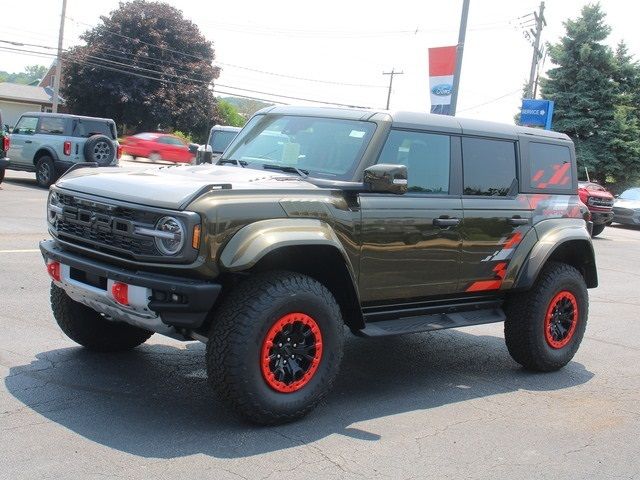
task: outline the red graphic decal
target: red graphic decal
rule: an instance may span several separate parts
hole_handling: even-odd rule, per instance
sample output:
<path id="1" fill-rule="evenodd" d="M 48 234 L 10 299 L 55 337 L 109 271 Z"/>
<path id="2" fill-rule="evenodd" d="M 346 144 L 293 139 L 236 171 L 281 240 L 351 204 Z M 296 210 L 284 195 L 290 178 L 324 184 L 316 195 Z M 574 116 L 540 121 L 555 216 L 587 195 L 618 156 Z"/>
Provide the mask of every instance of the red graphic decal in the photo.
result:
<path id="1" fill-rule="evenodd" d="M 563 181 L 566 176 L 566 174 L 571 166 L 571 164 L 570 163 L 566 163 L 557 169 L 553 176 L 549 179 L 548 184 L 551 185 L 556 185 Z"/>
<path id="2" fill-rule="evenodd" d="M 541 179 L 544 174 L 544 170 L 538 170 L 534 176 L 533 175 L 532 181 L 537 181 Z"/>
<path id="3" fill-rule="evenodd" d="M 495 266 L 493 270 L 500 279 L 503 280 L 506 274 L 507 262 L 500 262 Z"/>
<path id="4" fill-rule="evenodd" d="M 522 238 L 522 234 L 519 232 L 515 232 L 511 238 L 504 244 L 503 249 L 509 249 L 513 248 L 520 242 Z"/>
<path id="5" fill-rule="evenodd" d="M 495 290 L 499 289 L 502 283 L 502 280 L 486 280 L 480 281 L 475 282 L 468 287 L 466 291 L 469 292 L 474 292 L 491 290 Z"/>

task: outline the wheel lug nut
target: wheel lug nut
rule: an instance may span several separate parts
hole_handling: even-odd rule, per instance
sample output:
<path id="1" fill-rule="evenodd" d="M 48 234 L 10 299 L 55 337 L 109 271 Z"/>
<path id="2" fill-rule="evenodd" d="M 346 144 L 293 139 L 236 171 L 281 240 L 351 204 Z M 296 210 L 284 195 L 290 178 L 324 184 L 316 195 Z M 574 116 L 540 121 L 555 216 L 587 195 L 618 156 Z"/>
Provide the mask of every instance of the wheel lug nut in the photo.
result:
<path id="1" fill-rule="evenodd" d="M 282 347 L 282 343 L 279 343 L 278 346 L 281 347 Z"/>
<path id="2" fill-rule="evenodd" d="M 298 346 L 297 345 L 295 342 L 293 345 L 294 348 Z"/>
<path id="3" fill-rule="evenodd" d="M 287 360 L 284 360 L 284 364 L 287 364 Z"/>
<path id="4" fill-rule="evenodd" d="M 287 342 L 291 341 L 290 340 L 290 338 L 287 338 Z"/>
<path id="5" fill-rule="evenodd" d="M 277 358 L 281 358 L 281 355 L 279 354 L 277 354 Z"/>

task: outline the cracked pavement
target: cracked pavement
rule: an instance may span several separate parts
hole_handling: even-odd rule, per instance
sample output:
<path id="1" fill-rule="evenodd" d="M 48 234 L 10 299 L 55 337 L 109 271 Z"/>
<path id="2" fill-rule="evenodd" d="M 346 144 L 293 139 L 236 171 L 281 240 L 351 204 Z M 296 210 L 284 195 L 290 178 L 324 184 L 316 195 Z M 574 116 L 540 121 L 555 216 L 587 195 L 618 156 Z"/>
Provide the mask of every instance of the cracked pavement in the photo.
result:
<path id="1" fill-rule="evenodd" d="M 508 356 L 500 324 L 386 339 L 360 339 L 348 335 L 343 367 L 334 390 L 323 404 L 302 421 L 274 428 L 247 426 L 223 410 L 206 385 L 203 345 L 196 343 L 182 343 L 155 335 L 143 346 L 123 354 L 92 354 L 76 346 L 57 329 L 48 304 L 48 281 L 39 252 L 7 252 L 36 249 L 38 240 L 47 237 L 44 213 L 46 192 L 36 187 L 32 175 L 10 172 L 0 189 L 3 211 L 0 223 L 0 405 L 0 479 L 208 478 L 213 479 L 473 478 L 514 479 L 640 478 L 638 430 L 640 426 L 640 315 L 640 230 L 609 228 L 595 241 L 601 286 L 592 291 L 587 335 L 573 362 L 559 372 L 538 375 L 524 371 Z"/>

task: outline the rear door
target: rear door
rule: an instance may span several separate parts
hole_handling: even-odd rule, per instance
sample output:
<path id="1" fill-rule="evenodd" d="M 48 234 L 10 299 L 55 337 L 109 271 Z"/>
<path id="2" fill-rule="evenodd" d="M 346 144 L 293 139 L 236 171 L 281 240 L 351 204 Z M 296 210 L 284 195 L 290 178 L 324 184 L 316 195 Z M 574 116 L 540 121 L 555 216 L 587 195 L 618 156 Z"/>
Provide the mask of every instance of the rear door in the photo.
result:
<path id="1" fill-rule="evenodd" d="M 460 290 L 468 292 L 481 292 L 498 290 L 501 286 L 508 264 L 514 250 L 531 227 L 531 211 L 526 196 L 518 194 L 518 145 L 516 140 L 462 136 L 461 143 L 463 182 L 463 192 L 462 201 L 464 212 L 464 223 L 462 227 L 463 245 Z"/>
<path id="2" fill-rule="evenodd" d="M 35 151 L 33 141 L 38 122 L 38 117 L 34 116 L 22 116 L 14 128 L 13 132 L 10 137 L 10 147 L 8 156 L 12 164 L 23 166 L 33 166 L 33 158 Z"/>
<path id="3" fill-rule="evenodd" d="M 365 193 L 360 195 L 362 218 L 362 246 L 359 283 L 361 298 L 364 303 L 374 304 L 391 301 L 408 301 L 456 292 L 458 285 L 462 243 L 460 229 L 462 217 L 462 204 L 460 196 L 455 186 L 459 184 L 459 171 L 456 167 L 459 160 L 454 153 L 459 151 L 459 138 L 445 134 L 396 129 L 392 129 L 377 163 L 402 164 L 408 166 L 408 193 L 401 195 L 378 193 Z"/>

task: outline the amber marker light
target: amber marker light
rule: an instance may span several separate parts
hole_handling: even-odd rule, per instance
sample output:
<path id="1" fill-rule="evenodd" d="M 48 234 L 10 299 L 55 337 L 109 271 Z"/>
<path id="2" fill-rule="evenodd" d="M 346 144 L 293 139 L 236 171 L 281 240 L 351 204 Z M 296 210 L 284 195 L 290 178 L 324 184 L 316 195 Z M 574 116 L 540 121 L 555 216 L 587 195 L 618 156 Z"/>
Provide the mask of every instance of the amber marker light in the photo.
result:
<path id="1" fill-rule="evenodd" d="M 194 249 L 198 250 L 200 246 L 201 228 L 200 224 L 198 224 L 193 227 L 192 246 Z"/>

